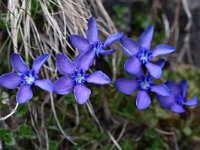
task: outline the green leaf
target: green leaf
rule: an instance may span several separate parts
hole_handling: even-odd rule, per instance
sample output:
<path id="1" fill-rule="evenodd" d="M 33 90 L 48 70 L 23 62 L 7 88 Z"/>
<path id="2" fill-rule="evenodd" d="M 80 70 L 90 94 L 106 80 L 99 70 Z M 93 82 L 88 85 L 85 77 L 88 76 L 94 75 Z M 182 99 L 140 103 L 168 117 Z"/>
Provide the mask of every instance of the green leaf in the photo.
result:
<path id="1" fill-rule="evenodd" d="M 66 104 L 76 104 L 77 103 L 73 95 L 72 94 L 68 94 L 64 96 L 64 100 L 66 101 Z"/>
<path id="2" fill-rule="evenodd" d="M 14 138 L 12 133 L 10 132 L 9 132 L 5 134 L 3 138 L 3 140 L 5 143 L 5 144 L 10 146 L 15 144 L 15 138 Z"/>
<path id="3" fill-rule="evenodd" d="M 0 129 L 0 139 L 2 140 L 4 136 L 8 133 L 10 132 L 6 129 Z"/>
<path id="4" fill-rule="evenodd" d="M 49 150 L 57 150 L 59 146 L 59 143 L 56 141 L 49 141 Z"/>
<path id="5" fill-rule="evenodd" d="M 184 134 L 188 136 L 188 134 L 189 136 L 192 132 L 191 128 L 187 127 L 183 128 L 183 130 Z"/>
<path id="6" fill-rule="evenodd" d="M 19 106 L 16 113 L 14 114 L 18 117 L 21 117 L 25 115 L 28 111 L 28 109 L 27 105 L 19 105 Z"/>
<path id="7" fill-rule="evenodd" d="M 31 127 L 25 124 L 24 125 L 20 125 L 17 130 L 18 136 L 21 138 L 31 139 L 35 139 L 35 135 Z"/>
<path id="8" fill-rule="evenodd" d="M 0 139 L 7 145 L 14 145 L 15 144 L 15 140 L 12 132 L 6 129 L 0 129 Z"/>

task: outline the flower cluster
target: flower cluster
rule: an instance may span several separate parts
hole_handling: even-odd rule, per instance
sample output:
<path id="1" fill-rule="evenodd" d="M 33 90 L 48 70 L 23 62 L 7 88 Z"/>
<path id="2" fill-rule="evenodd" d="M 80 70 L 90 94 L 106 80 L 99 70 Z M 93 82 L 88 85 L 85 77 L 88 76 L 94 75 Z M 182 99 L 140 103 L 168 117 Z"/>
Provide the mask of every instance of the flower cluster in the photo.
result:
<path id="1" fill-rule="evenodd" d="M 162 75 L 162 69 L 165 63 L 164 59 L 154 61 L 155 57 L 159 57 L 164 56 L 175 51 L 175 48 L 171 46 L 163 44 L 158 45 L 151 51 L 151 43 L 153 35 L 153 25 L 144 31 L 137 42 L 125 36 L 124 33 L 120 33 L 109 35 L 107 39 L 103 43 L 98 37 L 98 30 L 96 21 L 92 16 L 88 23 L 88 28 L 86 32 L 86 38 L 78 35 L 70 35 L 70 40 L 72 45 L 79 50 L 79 53 L 73 61 L 66 55 L 62 53 L 56 54 L 56 66 L 58 71 L 62 76 L 53 83 L 48 79 L 39 79 L 39 73 L 40 69 L 47 60 L 50 54 L 45 54 L 36 58 L 33 62 L 32 69 L 29 69 L 28 65 L 23 60 L 19 54 L 15 53 L 11 55 L 11 62 L 14 72 L 3 74 L 0 78 L 0 85 L 9 89 L 18 89 L 16 97 L 17 103 L 22 104 L 29 101 L 33 97 L 32 86 L 34 85 L 46 91 L 63 95 L 70 94 L 73 90 L 76 101 L 80 104 L 86 103 L 89 99 L 91 91 L 87 86 L 87 84 L 94 84 L 101 85 L 110 84 L 111 82 L 110 78 L 100 70 L 98 70 L 92 73 L 89 73 L 89 69 L 93 64 L 96 57 L 114 54 L 113 53 L 117 50 L 111 49 L 106 50 L 108 46 L 113 44 L 119 40 L 123 51 L 128 57 L 124 65 L 124 70 L 131 74 L 134 78 L 122 78 L 116 80 L 115 85 L 118 90 L 128 95 L 132 94 L 137 90 L 138 92 L 136 100 L 136 106 L 140 109 L 146 109 L 151 103 L 150 92 L 156 93 L 159 104 L 163 107 L 177 113 L 181 113 L 185 111 L 185 106 L 190 106 L 197 105 L 198 99 L 195 97 L 188 101 L 186 99 L 187 85 L 187 81 L 181 81 L 178 85 L 170 80 L 163 84 L 155 84 L 154 79 L 160 79 Z"/>
<path id="2" fill-rule="evenodd" d="M 141 110 L 147 108 L 151 103 L 150 92 L 153 92 L 157 94 L 157 98 L 160 105 L 165 108 L 177 113 L 181 113 L 185 111 L 184 106 L 192 106 L 197 105 L 198 99 L 195 97 L 188 101 L 186 99 L 187 85 L 187 81 L 181 81 L 178 86 L 177 84 L 171 81 L 168 81 L 164 84 L 155 84 L 153 80 L 156 79 L 160 79 L 162 76 L 162 69 L 165 63 L 165 59 L 161 59 L 156 61 L 153 61 L 154 58 L 164 56 L 175 51 L 174 47 L 168 45 L 162 44 L 157 45 L 152 51 L 151 49 L 151 45 L 153 34 L 153 26 L 148 27 L 141 35 L 138 42 L 134 41 L 134 40 L 124 36 L 121 40 L 121 46 L 123 51 L 128 57 L 124 65 L 124 70 L 134 76 L 134 78 L 122 78 L 116 80 L 115 85 L 119 91 L 125 94 L 129 95 L 133 93 L 138 89 L 138 93 L 136 99 L 136 104 L 137 108 Z"/>

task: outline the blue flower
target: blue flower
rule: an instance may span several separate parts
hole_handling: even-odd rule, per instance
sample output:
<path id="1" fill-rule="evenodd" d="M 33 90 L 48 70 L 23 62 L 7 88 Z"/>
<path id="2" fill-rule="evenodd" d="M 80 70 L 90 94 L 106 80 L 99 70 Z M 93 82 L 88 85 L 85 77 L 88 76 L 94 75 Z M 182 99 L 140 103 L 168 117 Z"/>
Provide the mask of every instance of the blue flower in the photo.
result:
<path id="1" fill-rule="evenodd" d="M 136 80 L 132 78 L 125 78 L 117 79 L 115 83 L 115 85 L 119 91 L 120 91 L 125 94 L 129 95 L 134 93 L 137 89 L 139 91 L 137 95 L 136 101 L 136 105 L 138 109 L 142 110 L 147 108 L 151 103 L 151 99 L 149 95 L 149 93 L 150 91 L 160 95 L 167 96 L 171 95 L 170 94 L 168 87 L 164 84 L 154 84 L 153 79 L 150 75 L 142 75 Z"/>
<path id="2" fill-rule="evenodd" d="M 78 35 L 70 35 L 70 40 L 73 46 L 78 49 L 81 53 L 84 53 L 84 55 L 89 55 L 91 56 L 90 59 L 94 59 L 97 55 L 97 57 L 100 55 L 109 55 L 115 52 L 115 50 L 114 49 L 106 50 L 107 47 L 112 44 L 118 41 L 118 40 L 122 38 L 123 34 L 123 33 L 109 35 L 107 39 L 104 43 L 100 40 L 99 40 L 98 36 L 98 32 L 97 25 L 95 18 L 91 17 L 88 23 L 88 28 L 86 34 L 86 39 Z M 93 64 L 93 61 L 92 62 Z"/>
<path id="3" fill-rule="evenodd" d="M 153 35 L 153 26 L 151 26 L 143 32 L 139 39 L 139 42 L 136 43 L 135 41 L 129 38 L 124 36 L 121 40 L 121 44 L 123 52 L 129 57 L 126 61 L 124 67 L 124 68 L 127 72 L 132 74 L 138 76 L 143 72 L 142 65 L 145 65 L 147 69 L 151 76 L 152 76 L 155 78 L 160 78 L 162 75 L 162 67 L 152 62 L 152 59 L 158 56 L 163 56 L 167 54 L 171 53 L 175 51 L 175 48 L 168 45 L 162 44 L 156 46 L 153 51 L 149 49 L 151 48 L 150 47 Z"/>
<path id="4" fill-rule="evenodd" d="M 197 97 L 193 97 L 191 100 L 187 100 L 186 95 L 188 87 L 187 81 L 183 80 L 178 84 L 175 84 L 177 83 L 171 81 L 167 81 L 166 84 L 168 87 L 171 93 L 171 95 L 169 96 L 164 96 L 158 95 L 157 97 L 158 101 L 162 107 L 163 107 L 172 111 L 173 112 L 177 113 L 181 113 L 185 112 L 184 106 L 194 106 L 198 104 L 198 100 Z"/>
<path id="5" fill-rule="evenodd" d="M 21 104 L 29 101 L 33 96 L 32 89 L 31 91 L 31 86 L 34 85 L 39 87 L 44 90 L 49 91 L 53 91 L 52 85 L 53 87 L 53 85 L 51 81 L 47 79 L 39 79 L 38 72 L 39 74 L 40 69 L 45 62 L 49 56 L 49 54 L 46 54 L 38 57 L 34 60 L 33 65 L 31 71 L 28 66 L 25 62 L 24 62 L 19 54 L 15 53 L 14 52 L 11 56 L 11 64 L 15 72 L 12 72 L 4 74 L 1 76 L 0 77 L 0 85 L 1 85 L 6 88 L 11 89 L 16 89 L 19 85 L 19 87 L 16 98 L 17 102 L 17 103 Z"/>
<path id="6" fill-rule="evenodd" d="M 59 73 L 63 75 L 63 76 L 56 80 L 53 86 L 54 91 L 58 94 L 63 94 L 61 95 L 69 94 L 73 89 L 76 101 L 80 104 L 83 104 L 88 101 L 89 98 L 91 93 L 91 90 L 86 87 L 85 83 L 91 83 L 100 85 L 109 84 L 111 81 L 109 77 L 101 71 L 97 71 L 91 74 L 87 74 L 86 72 L 88 69 L 90 65 L 89 65 L 91 60 L 89 58 L 88 60 L 89 55 L 86 55 L 81 63 L 80 64 L 78 59 L 77 57 L 73 63 L 68 57 L 61 53 L 56 55 L 56 65 L 59 72 Z"/>

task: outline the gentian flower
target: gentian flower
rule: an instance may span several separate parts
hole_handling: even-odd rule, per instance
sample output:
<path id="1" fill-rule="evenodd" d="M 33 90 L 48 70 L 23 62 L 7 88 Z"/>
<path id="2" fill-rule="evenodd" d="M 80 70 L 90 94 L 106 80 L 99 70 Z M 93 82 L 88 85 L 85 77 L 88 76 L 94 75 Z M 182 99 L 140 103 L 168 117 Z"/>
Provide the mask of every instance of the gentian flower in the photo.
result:
<path id="1" fill-rule="evenodd" d="M 121 40 L 121 44 L 123 52 L 129 57 L 126 61 L 124 65 L 124 69 L 129 73 L 134 75 L 139 76 L 143 73 L 142 65 L 145 65 L 147 69 L 151 76 L 152 76 L 155 78 L 160 78 L 162 75 L 162 67 L 152 62 L 152 59 L 158 56 L 163 56 L 167 54 L 171 53 L 175 51 L 175 48 L 168 45 L 162 44 L 156 46 L 153 51 L 149 49 L 151 48 L 150 47 L 153 35 L 153 26 L 151 26 L 145 30 L 142 34 L 139 39 L 139 42 L 136 43 L 135 41 L 129 38 L 124 36 Z"/>
<path id="2" fill-rule="evenodd" d="M 115 52 L 115 49 L 106 50 L 107 47 L 112 44 L 116 42 L 123 37 L 123 33 L 109 35 L 107 39 L 104 43 L 98 38 L 98 32 L 97 25 L 96 21 L 94 17 L 91 17 L 88 23 L 88 28 L 86 32 L 86 39 L 78 35 L 70 35 L 70 40 L 73 46 L 78 49 L 81 53 L 81 54 L 84 53 L 84 55 L 90 55 L 90 58 L 93 59 L 97 56 L 97 57 L 100 55 L 109 55 Z"/>
<path id="3" fill-rule="evenodd" d="M 132 78 L 121 78 L 116 80 L 115 85 L 119 91 L 120 91 L 125 94 L 129 95 L 132 94 L 137 90 L 139 91 L 137 95 L 136 101 L 136 105 L 138 109 L 142 110 L 147 108 L 151 103 L 151 99 L 149 95 L 149 92 L 153 92 L 157 94 L 165 96 L 169 96 L 170 94 L 168 87 L 164 84 L 154 84 L 152 76 L 148 75 L 142 75 L 136 80 Z"/>
<path id="4" fill-rule="evenodd" d="M 177 113 L 181 113 L 185 112 L 185 106 L 194 106 L 198 104 L 198 99 L 197 97 L 193 97 L 191 100 L 187 100 L 186 95 L 188 87 L 187 81 L 183 80 L 178 84 L 175 84 L 177 83 L 171 81 L 167 81 L 166 84 L 168 87 L 171 93 L 171 95 L 169 96 L 164 96 L 158 95 L 157 97 L 158 101 L 162 107 L 163 107 L 172 111 L 173 112 Z"/>
<path id="5" fill-rule="evenodd" d="M 53 86 L 54 91 L 58 94 L 63 94 L 61 95 L 69 94 L 73 89 L 76 101 L 80 104 L 83 104 L 88 101 L 89 97 L 90 97 L 91 91 L 90 89 L 86 87 L 85 83 L 91 83 L 100 85 L 109 84 L 111 81 L 109 77 L 101 71 L 97 71 L 91 74 L 87 74 L 86 72 L 88 69 L 90 65 L 89 65 L 91 60 L 87 57 L 90 57 L 86 55 L 81 63 L 79 63 L 77 58 L 73 63 L 67 56 L 61 53 L 56 55 L 56 65 L 59 72 L 59 73 L 63 75 L 63 76 L 56 80 Z"/>
<path id="6" fill-rule="evenodd" d="M 11 89 L 17 89 L 15 88 L 19 87 L 16 97 L 17 103 L 22 104 L 29 101 L 33 96 L 33 94 L 31 88 L 32 85 L 38 86 L 40 88 L 46 91 L 52 91 L 53 89 L 52 87 L 53 85 L 51 81 L 47 79 L 39 79 L 38 72 L 39 74 L 40 69 L 45 62 L 49 56 L 49 54 L 47 54 L 37 57 L 34 61 L 32 67 L 32 69 L 29 69 L 28 65 L 24 62 L 19 54 L 15 53 L 14 52 L 11 56 L 11 64 L 14 70 L 14 72 L 7 73 L 0 76 L 0 85 L 1 85 L 6 88 Z"/>

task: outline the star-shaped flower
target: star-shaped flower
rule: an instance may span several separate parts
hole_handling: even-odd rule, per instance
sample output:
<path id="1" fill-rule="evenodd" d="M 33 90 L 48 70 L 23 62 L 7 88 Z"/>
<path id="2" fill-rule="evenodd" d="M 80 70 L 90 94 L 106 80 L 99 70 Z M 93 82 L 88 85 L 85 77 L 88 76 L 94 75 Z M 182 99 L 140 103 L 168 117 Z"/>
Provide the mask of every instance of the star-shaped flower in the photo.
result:
<path id="1" fill-rule="evenodd" d="M 167 81 L 166 84 L 168 87 L 171 93 L 171 95 L 169 96 L 164 96 L 158 95 L 157 97 L 158 101 L 162 107 L 163 107 L 172 111 L 173 112 L 177 113 L 181 113 L 185 112 L 185 106 L 194 106 L 198 104 L 198 99 L 197 97 L 193 97 L 191 100 L 187 100 L 186 96 L 188 87 L 187 81 L 186 80 L 182 80 L 179 84 L 175 84 L 177 83 L 171 81 Z"/>
<path id="2" fill-rule="evenodd" d="M 11 56 L 11 64 L 14 70 L 14 72 L 7 73 L 0 76 L 0 85 L 1 85 L 6 88 L 11 89 L 15 89 L 18 87 L 19 87 L 16 98 L 17 102 L 17 103 L 21 104 L 29 101 L 33 96 L 32 89 L 31 91 L 31 86 L 34 85 L 39 87 L 44 90 L 49 91 L 53 91 L 52 85 L 53 87 L 53 85 L 51 81 L 47 79 L 39 79 L 39 76 L 38 76 L 40 69 L 45 62 L 49 56 L 49 54 L 47 54 L 37 57 L 34 61 L 32 67 L 32 69 L 29 69 L 28 65 L 24 62 L 19 54 L 15 53 L 14 52 Z"/>
<path id="3" fill-rule="evenodd" d="M 98 37 L 98 30 L 96 21 L 94 17 L 91 17 L 88 23 L 88 28 L 86 34 L 86 38 L 82 37 L 78 35 L 70 35 L 70 40 L 73 46 L 79 50 L 81 52 L 79 53 L 84 53 L 84 55 L 90 55 L 90 58 L 93 59 L 97 56 L 97 57 L 100 55 L 109 55 L 115 52 L 115 50 L 114 49 L 106 50 L 107 47 L 112 44 L 116 42 L 122 38 L 123 34 L 124 33 L 113 34 L 108 36 L 107 40 L 103 43 Z"/>
<path id="4" fill-rule="evenodd" d="M 79 104 L 83 104 L 87 102 L 89 98 L 91 93 L 90 89 L 86 87 L 85 83 L 91 83 L 100 85 L 109 84 L 111 81 L 109 77 L 101 71 L 97 71 L 91 74 L 86 73 L 90 65 L 89 65 L 91 60 L 89 59 L 87 55 L 85 56 L 83 61 L 81 62 L 83 63 L 79 63 L 77 57 L 73 63 L 66 55 L 65 55 L 61 53 L 56 55 L 56 65 L 59 72 L 59 73 L 63 75 L 63 76 L 56 80 L 53 86 L 54 91 L 58 94 L 63 94 L 61 95 L 69 94 L 73 89 L 74 93 L 74 96 L 76 100 Z"/>
<path id="5" fill-rule="evenodd" d="M 169 96 L 170 94 L 168 87 L 164 84 L 154 84 L 153 79 L 150 75 L 143 75 L 136 79 L 130 78 L 125 78 L 117 79 L 115 83 L 115 87 L 116 86 L 118 90 L 125 94 L 129 95 L 134 93 L 137 89 L 139 91 L 137 95 L 136 101 L 136 105 L 138 109 L 142 110 L 147 108 L 151 103 L 151 99 L 149 95 L 150 92 L 153 92 L 157 94 L 165 96 Z"/>
<path id="6" fill-rule="evenodd" d="M 152 76 L 155 78 L 160 78 L 162 75 L 162 68 L 158 65 L 152 62 L 152 59 L 159 56 L 163 56 L 167 54 L 171 53 L 175 51 L 175 48 L 171 46 L 163 44 L 158 45 L 154 48 L 153 52 L 150 48 L 153 35 L 153 26 L 151 26 L 145 30 L 140 37 L 138 42 L 136 42 L 133 40 L 129 38 L 124 36 L 121 40 L 121 44 L 123 52 L 129 57 L 126 61 L 124 67 L 125 70 L 129 73 L 134 75 L 139 76 L 143 73 L 142 65 L 145 65 L 147 69 L 151 76 Z"/>

